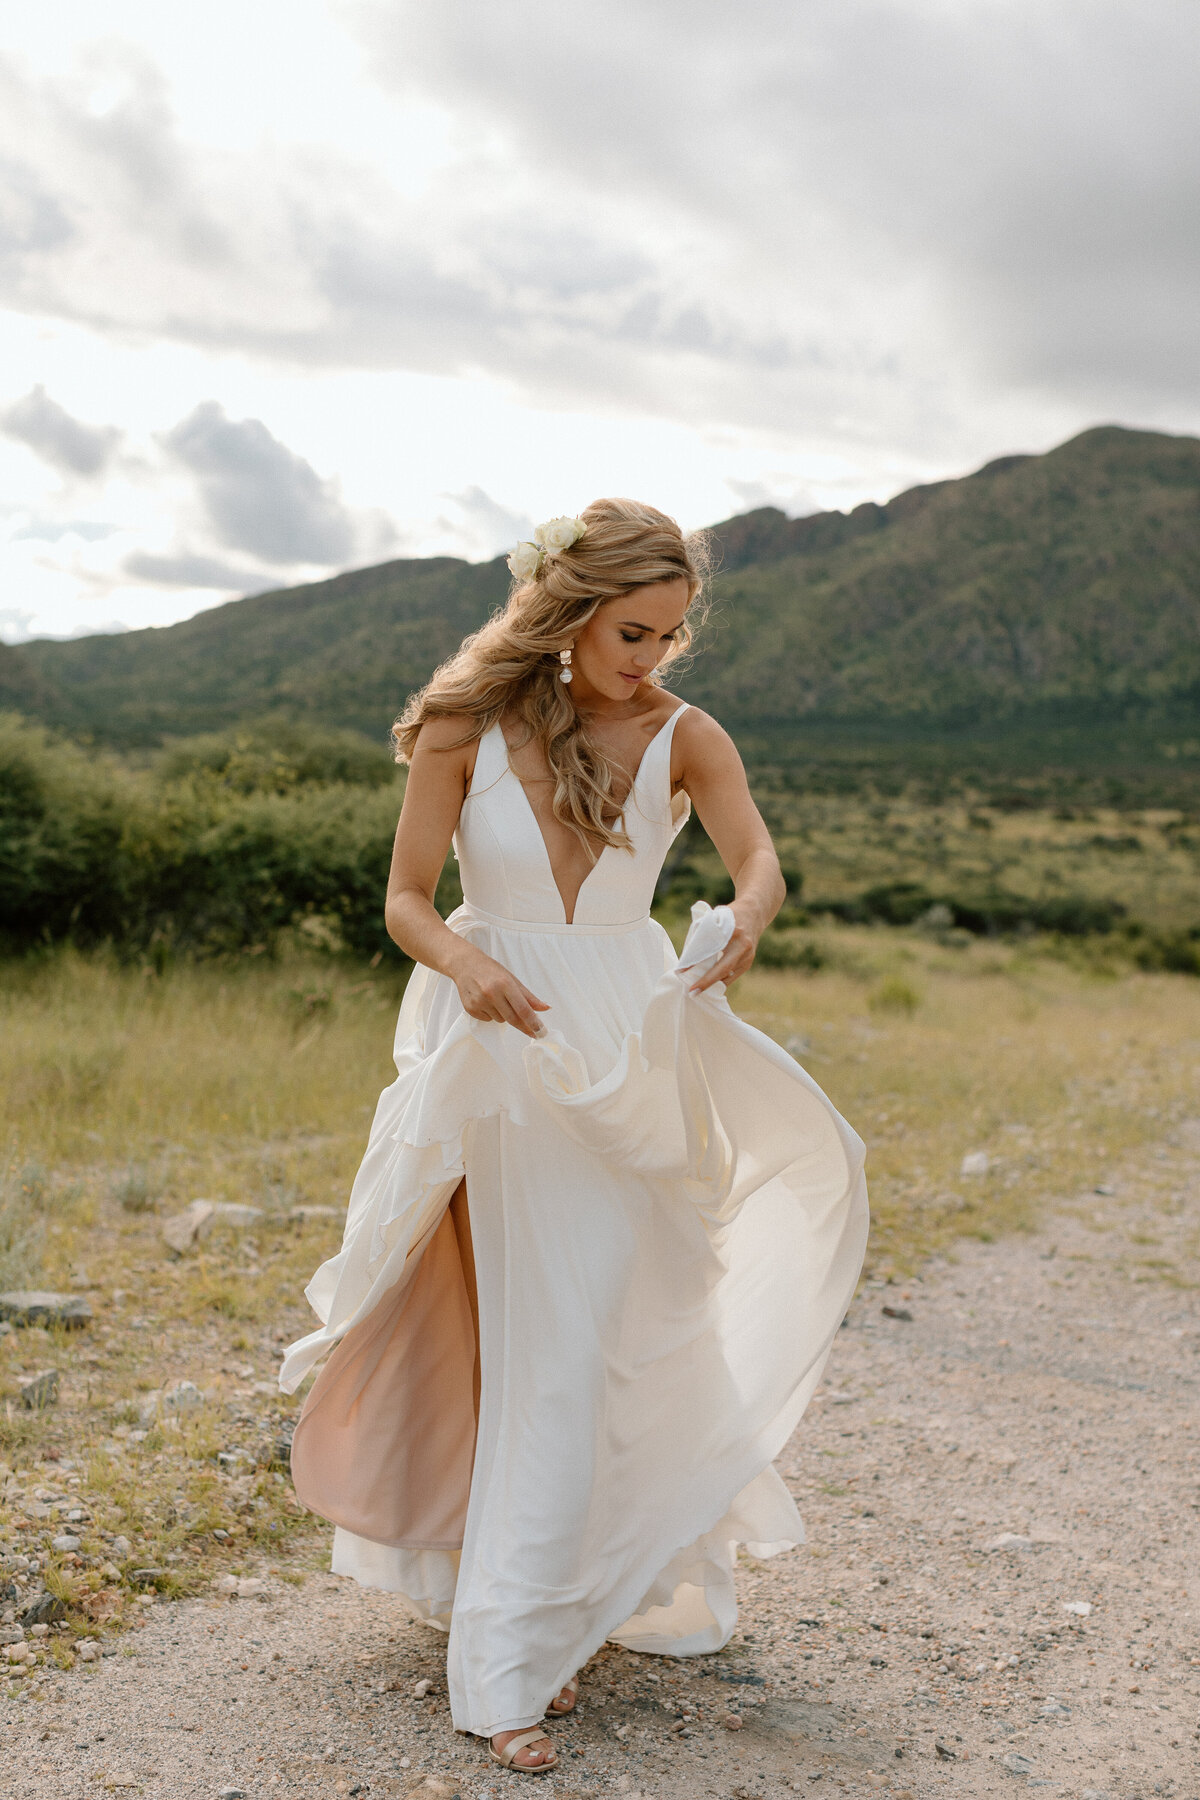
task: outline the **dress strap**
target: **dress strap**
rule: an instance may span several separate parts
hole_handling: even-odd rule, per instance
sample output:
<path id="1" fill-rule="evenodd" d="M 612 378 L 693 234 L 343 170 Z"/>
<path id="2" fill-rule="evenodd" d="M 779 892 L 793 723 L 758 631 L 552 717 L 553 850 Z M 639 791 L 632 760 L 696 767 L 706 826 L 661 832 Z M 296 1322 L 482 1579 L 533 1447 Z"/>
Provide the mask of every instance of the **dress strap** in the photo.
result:
<path id="1" fill-rule="evenodd" d="M 507 748 L 499 720 L 481 735 L 478 743 L 474 768 L 466 796 L 467 800 L 479 798 L 497 782 L 509 768 Z"/>
<path id="2" fill-rule="evenodd" d="M 690 709 L 690 703 L 683 702 L 664 722 L 644 753 L 631 794 L 643 816 L 658 819 L 660 823 L 674 822 L 670 775 L 672 746 L 675 728 L 681 715 Z"/>

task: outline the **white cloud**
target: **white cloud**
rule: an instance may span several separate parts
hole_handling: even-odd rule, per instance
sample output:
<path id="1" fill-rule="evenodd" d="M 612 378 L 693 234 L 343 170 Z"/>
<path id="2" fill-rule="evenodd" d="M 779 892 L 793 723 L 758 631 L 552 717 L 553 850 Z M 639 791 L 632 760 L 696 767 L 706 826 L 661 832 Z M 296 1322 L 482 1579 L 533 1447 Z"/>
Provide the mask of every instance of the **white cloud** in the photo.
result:
<path id="1" fill-rule="evenodd" d="M 166 452 L 194 475 L 210 527 L 219 543 L 278 565 L 346 563 L 354 553 L 355 537 L 354 520 L 341 501 L 334 484 L 320 479 L 309 463 L 282 444 L 260 420 L 230 421 L 216 401 L 205 401 L 161 439 Z"/>
<path id="2" fill-rule="evenodd" d="M 27 395 L 0 410 L 0 432 L 26 445 L 58 471 L 69 476 L 91 477 L 101 474 L 115 455 L 121 438 L 120 431 L 112 427 L 90 426 L 75 418 L 49 396 L 43 386 L 37 385 Z"/>
<path id="3" fill-rule="evenodd" d="M 103 40 L 84 0 L 14 17 L 0 71 L 0 342 L 28 319 L 35 358 L 7 388 L 7 425 L 66 479 L 45 492 L 2 445 L 17 533 L 65 531 L 61 559 L 8 565 L 44 606 L 144 606 L 156 579 L 166 607 L 203 604 L 217 588 L 170 586 L 188 571 L 274 580 L 396 550 L 491 554 L 511 541 L 510 524 L 576 507 L 597 491 L 642 492 L 698 524 L 738 505 L 842 505 L 971 466 L 1007 449 L 1037 449 L 1103 417 L 1188 431 L 1200 417 L 1200 238 L 1191 225 L 1198 165 L 1193 108 L 1200 9 L 1067 0 L 748 0 L 736 9 L 707 0 L 596 0 L 586 9 L 517 0 L 498 10 L 467 0 L 263 0 L 254 8 L 213 0 L 202 16 L 130 0 L 105 5 Z M 112 541 L 91 547 L 65 529 L 85 480 L 89 516 L 112 521 Z M 108 383 L 107 415 L 89 391 Z"/>

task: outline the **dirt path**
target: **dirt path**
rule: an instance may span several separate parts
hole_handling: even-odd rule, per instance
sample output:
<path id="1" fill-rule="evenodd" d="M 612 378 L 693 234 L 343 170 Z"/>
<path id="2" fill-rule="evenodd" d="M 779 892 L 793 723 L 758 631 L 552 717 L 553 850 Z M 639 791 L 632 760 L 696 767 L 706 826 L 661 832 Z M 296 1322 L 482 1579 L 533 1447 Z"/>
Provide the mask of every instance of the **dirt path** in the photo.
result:
<path id="1" fill-rule="evenodd" d="M 743 1627 L 722 1655 L 678 1664 L 607 1649 L 588 1667 L 579 1717 L 556 1730 L 561 1765 L 536 1791 L 569 1799 L 614 1794 L 672 1799 L 830 1793 L 986 1797 L 1037 1787 L 1075 1799 L 1200 1798 L 1200 1259 L 1196 1144 L 1185 1137 L 1115 1189 L 1074 1203 L 1036 1237 L 967 1247 L 905 1287 L 867 1288 L 842 1331 L 822 1394 L 782 1462 L 809 1526 L 809 1548 L 743 1571 Z M 448 1726 L 440 1639 L 403 1619 L 396 1604 L 320 1576 L 298 1589 L 270 1583 L 266 1598 L 159 1603 L 132 1650 L 68 1674 L 42 1673 L 3 1705 L 5 1794 L 48 1800 L 126 1789 L 169 1800 L 216 1800 L 223 1791 L 300 1800 L 418 1793 L 486 1800 L 522 1790 Z"/>

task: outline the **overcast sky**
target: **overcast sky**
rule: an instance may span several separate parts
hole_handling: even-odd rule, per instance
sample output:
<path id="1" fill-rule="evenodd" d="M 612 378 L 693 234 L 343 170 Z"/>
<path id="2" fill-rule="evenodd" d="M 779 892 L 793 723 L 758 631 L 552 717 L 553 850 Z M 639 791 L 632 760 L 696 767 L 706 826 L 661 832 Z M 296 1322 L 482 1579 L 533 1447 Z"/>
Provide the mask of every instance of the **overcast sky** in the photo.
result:
<path id="1" fill-rule="evenodd" d="M 1192 433 L 1200 424 L 1200 3 L 1186 0 L 567 0 L 207 0 L 202 8 L 148 0 L 48 0 L 5 11 L 0 31 L 0 634 L 8 639 L 170 622 L 229 597 L 400 554 L 495 555 L 540 520 L 613 492 L 649 499 L 694 526 L 770 501 L 793 513 L 857 503 L 1018 450 L 1040 450 L 1102 420 Z"/>

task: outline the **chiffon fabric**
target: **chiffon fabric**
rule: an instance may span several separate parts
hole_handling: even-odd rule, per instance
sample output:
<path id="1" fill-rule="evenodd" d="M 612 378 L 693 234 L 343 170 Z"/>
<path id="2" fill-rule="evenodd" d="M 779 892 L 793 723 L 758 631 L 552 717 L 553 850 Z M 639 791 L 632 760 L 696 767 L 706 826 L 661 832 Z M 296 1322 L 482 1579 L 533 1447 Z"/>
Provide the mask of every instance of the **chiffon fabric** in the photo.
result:
<path id="1" fill-rule="evenodd" d="M 343 1245 L 305 1290 L 322 1325 L 287 1351 L 280 1384 L 291 1392 L 324 1356 L 295 1433 L 291 1466 L 299 1498 L 335 1524 L 333 1570 L 402 1596 L 420 1617 L 449 1631 L 448 1678 L 455 1727 L 488 1736 L 538 1723 L 551 1697 L 607 1638 L 641 1651 L 680 1655 L 718 1650 L 736 1624 L 732 1560 L 740 1542 L 760 1558 L 803 1541 L 803 1525 L 773 1463 L 806 1407 L 858 1278 L 868 1229 L 862 1142 L 787 1052 L 732 1013 L 720 984 L 696 997 L 687 987 L 720 954 L 734 923 L 728 909 L 698 906 L 681 956 L 649 913 L 656 881 L 689 803 L 671 796 L 671 744 L 681 705 L 647 747 L 624 810 L 633 851 L 605 848 L 584 883 L 569 923 L 540 828 L 497 725 L 483 736 L 455 838 L 465 900 L 448 922 L 550 1004 L 539 1039 L 466 1016 L 452 981 L 418 965 L 405 992 L 395 1042 L 396 1081 L 382 1094 L 350 1201 Z"/>

